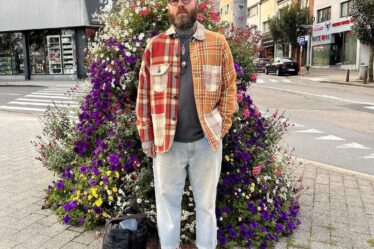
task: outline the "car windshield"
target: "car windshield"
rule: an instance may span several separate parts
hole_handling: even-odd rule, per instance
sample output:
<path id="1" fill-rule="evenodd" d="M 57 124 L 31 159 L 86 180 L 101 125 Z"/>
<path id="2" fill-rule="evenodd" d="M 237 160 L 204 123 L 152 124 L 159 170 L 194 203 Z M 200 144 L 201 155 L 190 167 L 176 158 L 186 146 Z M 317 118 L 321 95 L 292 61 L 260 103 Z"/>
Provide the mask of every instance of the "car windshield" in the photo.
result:
<path id="1" fill-rule="evenodd" d="M 281 61 L 284 62 L 294 62 L 292 59 L 288 58 L 282 58 Z"/>

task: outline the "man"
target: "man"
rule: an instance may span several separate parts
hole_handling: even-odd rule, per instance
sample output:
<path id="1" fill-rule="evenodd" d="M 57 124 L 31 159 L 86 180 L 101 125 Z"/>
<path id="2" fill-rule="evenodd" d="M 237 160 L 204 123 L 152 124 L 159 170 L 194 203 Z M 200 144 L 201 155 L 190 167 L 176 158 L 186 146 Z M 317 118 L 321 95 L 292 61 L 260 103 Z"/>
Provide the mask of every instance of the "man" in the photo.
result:
<path id="1" fill-rule="evenodd" d="M 140 71 L 136 110 L 137 118 L 137 125 L 143 149 L 146 155 L 153 158 L 153 168 L 156 198 L 158 232 L 162 249 L 173 249 L 178 248 L 180 239 L 181 202 L 187 173 L 191 184 L 196 205 L 196 246 L 200 249 L 208 249 L 215 248 L 216 244 L 217 229 L 215 212 L 216 192 L 221 168 L 222 154 L 222 139 L 230 128 L 232 123 L 231 118 L 237 108 L 236 93 L 236 76 L 232 56 L 228 45 L 223 35 L 206 30 L 203 25 L 196 21 L 198 0 L 168 0 L 169 19 L 172 25 L 167 31 L 152 38 L 145 50 Z"/>

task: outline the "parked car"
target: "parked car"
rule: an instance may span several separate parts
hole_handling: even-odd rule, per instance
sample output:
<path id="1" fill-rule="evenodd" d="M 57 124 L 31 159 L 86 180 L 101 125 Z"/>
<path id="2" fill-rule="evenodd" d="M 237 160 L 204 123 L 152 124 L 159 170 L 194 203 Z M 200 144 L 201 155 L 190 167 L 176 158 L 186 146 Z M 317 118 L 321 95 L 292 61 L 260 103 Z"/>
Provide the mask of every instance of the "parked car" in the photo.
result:
<path id="1" fill-rule="evenodd" d="M 256 72 L 265 72 L 265 68 L 266 64 L 270 63 L 270 60 L 265 58 L 258 58 L 254 60 L 254 61 L 256 68 Z"/>
<path id="2" fill-rule="evenodd" d="M 299 71 L 299 67 L 297 62 L 291 58 L 276 58 L 269 63 L 265 65 L 265 72 L 266 74 L 271 73 L 276 73 L 276 75 L 290 74 L 297 75 Z"/>

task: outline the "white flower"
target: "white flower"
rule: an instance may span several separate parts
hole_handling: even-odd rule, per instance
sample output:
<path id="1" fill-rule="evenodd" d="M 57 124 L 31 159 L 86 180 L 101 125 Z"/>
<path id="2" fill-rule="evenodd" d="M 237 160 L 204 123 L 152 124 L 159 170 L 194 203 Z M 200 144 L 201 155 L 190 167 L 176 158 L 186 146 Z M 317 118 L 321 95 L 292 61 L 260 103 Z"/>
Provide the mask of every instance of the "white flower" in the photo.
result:
<path id="1" fill-rule="evenodd" d="M 239 187 L 238 192 L 241 192 L 241 189 Z"/>
<path id="2" fill-rule="evenodd" d="M 137 200 L 137 204 L 138 202 L 140 204 L 142 201 L 139 197 Z"/>
<path id="3" fill-rule="evenodd" d="M 220 217 L 219 220 L 222 221 L 223 219 L 223 217 Z"/>

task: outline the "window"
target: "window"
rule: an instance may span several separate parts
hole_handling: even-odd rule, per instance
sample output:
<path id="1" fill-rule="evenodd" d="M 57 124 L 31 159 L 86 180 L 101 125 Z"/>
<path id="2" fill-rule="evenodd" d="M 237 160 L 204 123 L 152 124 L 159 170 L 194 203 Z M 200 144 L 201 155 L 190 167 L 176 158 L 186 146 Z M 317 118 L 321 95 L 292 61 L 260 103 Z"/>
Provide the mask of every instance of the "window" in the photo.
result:
<path id="1" fill-rule="evenodd" d="M 23 39 L 21 33 L 1 33 L 0 36 L 0 75 L 16 75 L 23 74 L 24 70 L 23 46 Z"/>
<path id="2" fill-rule="evenodd" d="M 254 6 L 249 8 L 248 10 L 248 14 L 249 16 L 253 16 L 258 14 L 258 10 L 257 5 Z"/>
<path id="3" fill-rule="evenodd" d="M 341 10 L 340 17 L 346 17 L 350 15 L 350 12 L 349 14 L 352 5 L 352 1 L 348 1 L 341 3 Z"/>
<path id="4" fill-rule="evenodd" d="M 263 33 L 265 33 L 270 32 L 269 21 L 265 21 L 267 22 L 263 22 Z"/>
<path id="5" fill-rule="evenodd" d="M 317 11 L 317 23 L 320 23 L 325 21 L 329 21 L 331 18 L 331 7 L 328 7 Z"/>
<path id="6" fill-rule="evenodd" d="M 228 4 L 229 5 L 225 5 L 221 10 L 221 12 L 223 15 L 228 14 L 230 5 Z"/>

